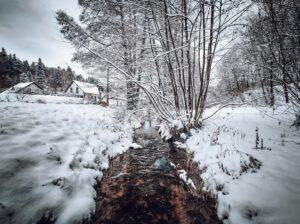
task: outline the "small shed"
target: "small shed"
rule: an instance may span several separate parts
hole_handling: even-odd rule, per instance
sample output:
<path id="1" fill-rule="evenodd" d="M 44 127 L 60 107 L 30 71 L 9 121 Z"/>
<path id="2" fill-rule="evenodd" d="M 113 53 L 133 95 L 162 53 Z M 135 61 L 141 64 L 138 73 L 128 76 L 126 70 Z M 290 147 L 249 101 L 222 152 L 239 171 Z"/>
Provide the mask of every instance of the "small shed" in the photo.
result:
<path id="1" fill-rule="evenodd" d="M 69 96 L 81 97 L 82 98 L 87 101 L 98 102 L 100 101 L 100 97 L 99 88 L 94 84 L 84 82 L 73 80 L 68 86 L 65 90 L 64 93 Z"/>
<path id="2" fill-rule="evenodd" d="M 43 94 L 43 89 L 38 85 L 34 82 L 28 82 L 24 83 L 20 83 L 14 86 L 9 89 L 9 92 L 23 94 Z"/>

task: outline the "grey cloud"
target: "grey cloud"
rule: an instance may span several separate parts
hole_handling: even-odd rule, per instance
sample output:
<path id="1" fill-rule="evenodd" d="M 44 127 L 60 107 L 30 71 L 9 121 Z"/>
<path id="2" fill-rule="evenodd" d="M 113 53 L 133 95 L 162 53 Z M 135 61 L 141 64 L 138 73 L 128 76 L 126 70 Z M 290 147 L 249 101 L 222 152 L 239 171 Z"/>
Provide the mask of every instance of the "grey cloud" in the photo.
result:
<path id="1" fill-rule="evenodd" d="M 36 61 L 40 56 L 44 61 L 46 65 L 53 66 L 66 66 L 66 64 L 72 65 L 71 60 L 73 49 L 70 44 L 62 43 L 63 39 L 59 32 L 59 28 L 55 19 L 55 11 L 59 9 L 66 9 L 68 13 L 76 17 L 78 16 L 79 12 L 76 0 L 0 0 L 0 47 L 5 47 L 8 52 L 15 53 L 23 59 L 27 59 L 30 61 Z M 79 70 L 78 68 L 74 67 L 74 70 Z"/>

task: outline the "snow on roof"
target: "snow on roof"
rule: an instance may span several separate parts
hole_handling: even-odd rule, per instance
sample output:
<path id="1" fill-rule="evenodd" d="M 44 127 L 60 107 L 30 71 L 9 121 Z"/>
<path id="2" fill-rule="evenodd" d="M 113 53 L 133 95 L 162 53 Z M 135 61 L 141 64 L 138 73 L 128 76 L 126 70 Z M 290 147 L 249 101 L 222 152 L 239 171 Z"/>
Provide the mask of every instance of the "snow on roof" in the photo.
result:
<path id="1" fill-rule="evenodd" d="M 95 94 L 99 94 L 99 92 L 98 87 L 94 84 L 83 82 L 79 82 L 81 81 L 74 80 L 73 82 L 80 87 L 83 92 L 88 93 Z"/>
<path id="2" fill-rule="evenodd" d="M 17 92 L 22 89 L 32 84 L 33 83 L 35 82 L 27 82 L 25 83 L 20 83 L 14 86 L 9 89 L 10 92 Z"/>
<path id="3" fill-rule="evenodd" d="M 101 86 L 107 86 L 107 79 L 105 78 L 98 78 L 98 84 L 96 85 Z"/>

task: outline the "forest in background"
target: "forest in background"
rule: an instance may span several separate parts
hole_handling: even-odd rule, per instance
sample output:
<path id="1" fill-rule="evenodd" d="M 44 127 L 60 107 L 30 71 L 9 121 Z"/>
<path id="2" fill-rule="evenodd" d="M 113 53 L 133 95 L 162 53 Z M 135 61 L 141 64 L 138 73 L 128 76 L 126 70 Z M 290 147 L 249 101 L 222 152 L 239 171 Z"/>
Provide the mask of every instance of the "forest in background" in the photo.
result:
<path id="1" fill-rule="evenodd" d="M 44 88 L 48 93 L 55 94 L 63 91 L 66 87 L 72 80 L 76 80 L 90 83 L 97 84 L 98 80 L 94 77 L 90 77 L 84 78 L 81 74 L 77 75 L 68 65 L 67 68 L 55 67 L 49 67 L 44 64 L 40 57 L 37 62 L 28 63 L 28 60 L 22 60 L 17 57 L 16 54 L 7 53 L 7 51 L 3 47 L 0 54 L 0 90 L 4 90 L 13 86 L 21 82 L 36 82 L 40 86 Z"/>
<path id="2" fill-rule="evenodd" d="M 283 96 L 285 102 L 293 104 L 299 112 L 299 108 L 300 100 L 299 96 L 300 88 L 299 84 L 300 80 L 300 59 L 300 40 L 299 36 L 300 32 L 300 8 L 297 4 L 297 1 L 291 0 L 285 1 L 279 0 L 275 1 L 266 0 L 262 1 L 254 2 L 253 7 L 256 13 L 248 15 L 241 23 L 239 29 L 239 37 L 223 57 L 218 69 L 220 76 L 221 82 L 219 82 L 218 89 L 224 94 L 239 94 L 252 89 L 261 89 L 262 97 L 266 104 L 272 107 L 276 105 L 276 92 Z"/>

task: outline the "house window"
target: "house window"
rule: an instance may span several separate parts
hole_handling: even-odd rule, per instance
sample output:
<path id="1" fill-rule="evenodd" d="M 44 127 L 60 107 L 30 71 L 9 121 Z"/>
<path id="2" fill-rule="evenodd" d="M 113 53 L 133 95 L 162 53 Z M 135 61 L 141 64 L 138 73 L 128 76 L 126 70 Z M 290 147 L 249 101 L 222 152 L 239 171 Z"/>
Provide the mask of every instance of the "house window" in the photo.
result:
<path id="1" fill-rule="evenodd" d="M 78 95 L 79 91 L 79 88 L 77 86 L 76 88 L 76 92 Z"/>
<path id="2" fill-rule="evenodd" d="M 70 91 L 72 94 L 73 92 L 73 88 L 71 86 Z"/>
<path id="3" fill-rule="evenodd" d="M 27 91 L 29 93 L 31 93 L 31 88 L 28 88 Z"/>
<path id="4" fill-rule="evenodd" d="M 97 101 L 97 97 L 95 95 L 94 97 L 94 101 L 96 102 Z"/>

